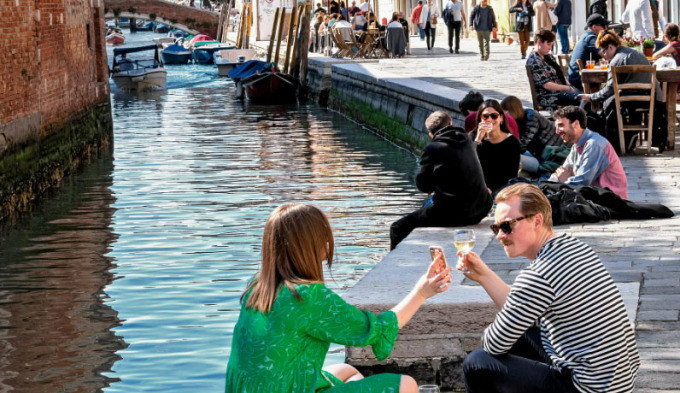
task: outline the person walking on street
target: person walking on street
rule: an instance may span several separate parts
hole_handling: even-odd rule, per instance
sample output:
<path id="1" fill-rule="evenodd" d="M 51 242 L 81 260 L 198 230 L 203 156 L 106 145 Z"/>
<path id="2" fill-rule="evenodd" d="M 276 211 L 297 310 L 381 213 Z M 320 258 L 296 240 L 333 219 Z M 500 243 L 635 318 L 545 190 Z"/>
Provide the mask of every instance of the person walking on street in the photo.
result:
<path id="1" fill-rule="evenodd" d="M 529 0 L 517 0 L 514 6 L 508 11 L 511 13 L 516 13 L 516 23 L 515 28 L 518 35 L 522 59 L 526 59 L 526 53 L 530 42 L 532 29 L 532 18 L 535 14 L 532 4 Z"/>
<path id="2" fill-rule="evenodd" d="M 626 6 L 626 8 L 621 16 L 621 21 L 624 22 L 630 23 L 630 28 L 634 38 L 639 39 L 655 38 L 654 32 L 654 28 L 652 20 L 652 9 L 650 4 L 650 0 L 630 0 Z"/>
<path id="3" fill-rule="evenodd" d="M 420 27 L 424 30 L 426 38 L 427 47 L 428 51 L 433 50 L 436 34 L 436 29 L 437 19 L 439 16 L 439 12 L 436 6 L 433 2 L 433 0 L 428 0 L 426 5 L 424 5 L 421 11 L 420 18 Z"/>
<path id="4" fill-rule="evenodd" d="M 608 19 L 608 14 L 606 0 L 595 0 L 595 1 L 591 3 L 589 10 L 589 16 L 593 14 L 598 14 L 602 16 L 603 18 Z"/>
<path id="5" fill-rule="evenodd" d="M 461 1 L 457 0 L 449 0 L 446 5 L 443 15 L 448 31 L 448 44 L 450 53 L 454 53 L 453 46 L 453 39 L 455 33 L 455 53 L 458 54 L 460 47 L 460 40 L 461 26 L 467 27 L 466 16 L 463 10 L 463 5 Z"/>
<path id="6" fill-rule="evenodd" d="M 472 11 L 470 17 L 470 23 L 471 29 L 476 31 L 480 50 L 481 60 L 483 61 L 487 61 L 489 57 L 490 47 L 490 37 L 491 31 L 497 28 L 496 18 L 492 7 L 488 5 L 488 0 L 481 0 L 479 5 L 475 6 Z"/>
<path id="7" fill-rule="evenodd" d="M 468 393 L 489 392 L 523 393 L 530 392 L 632 392 L 640 365 L 640 359 L 633 330 L 621 295 L 614 281 L 598 256 L 586 243 L 565 233 L 554 234 L 551 203 L 540 189 L 534 185 L 518 183 L 501 190 L 496 197 L 495 223 L 490 227 L 509 258 L 524 257 L 531 263 L 521 270 L 510 287 L 473 251 L 463 255 L 456 266 L 467 278 L 480 284 L 500 310 L 491 324 L 482 333 L 483 348 L 471 352 L 463 362 L 463 379 Z"/>
<path id="8" fill-rule="evenodd" d="M 550 9 L 554 9 L 555 5 L 544 0 L 536 0 L 533 4 L 534 9 L 536 18 L 536 23 L 535 30 L 537 31 L 543 29 L 547 30 L 552 31 L 553 25 L 549 16 L 548 11 Z"/>
<path id="9" fill-rule="evenodd" d="M 557 34 L 560 40 L 560 45 L 562 54 L 568 54 L 570 50 L 570 46 L 568 32 L 569 26 L 571 25 L 572 13 L 572 5 L 571 0 L 559 0 L 554 10 L 555 15 L 558 17 L 557 28 Z"/>
<path id="10" fill-rule="evenodd" d="M 424 30 L 420 27 L 420 16 L 422 11 L 423 5 L 423 1 L 419 0 L 416 7 L 413 9 L 411 17 L 411 22 L 417 27 L 419 35 L 421 40 L 424 40 L 425 36 Z"/>

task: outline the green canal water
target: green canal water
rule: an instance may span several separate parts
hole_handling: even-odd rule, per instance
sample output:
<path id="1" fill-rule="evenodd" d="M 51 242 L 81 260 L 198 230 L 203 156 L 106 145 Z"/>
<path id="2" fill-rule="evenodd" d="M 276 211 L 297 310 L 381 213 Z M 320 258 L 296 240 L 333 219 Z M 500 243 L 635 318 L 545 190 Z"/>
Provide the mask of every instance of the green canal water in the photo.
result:
<path id="1" fill-rule="evenodd" d="M 278 205 L 291 201 L 317 204 L 329 215 L 336 236 L 337 260 L 327 278 L 332 289 L 342 292 L 353 285 L 387 253 L 389 224 L 423 202 L 414 186 L 415 156 L 379 138 L 349 120 L 313 105 L 278 107 L 249 107 L 232 99 L 232 83 L 218 76 L 214 66 L 169 66 L 167 91 L 132 95 L 113 90 L 114 147 L 65 181 L 63 185 L 16 225 L 0 230 L 0 391 L 35 392 L 221 392 L 224 388 L 224 376 L 241 292 L 258 267 L 262 228 L 268 215 Z M 153 33 L 126 34 L 129 44 L 147 44 Z M 344 357 L 341 347 L 333 346 L 326 363 L 342 362 Z"/>

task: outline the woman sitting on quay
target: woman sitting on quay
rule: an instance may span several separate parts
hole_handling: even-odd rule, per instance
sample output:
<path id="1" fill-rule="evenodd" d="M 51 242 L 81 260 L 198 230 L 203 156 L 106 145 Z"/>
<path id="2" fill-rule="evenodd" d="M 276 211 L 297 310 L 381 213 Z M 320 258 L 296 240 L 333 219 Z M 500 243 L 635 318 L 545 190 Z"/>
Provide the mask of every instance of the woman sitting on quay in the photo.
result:
<path id="1" fill-rule="evenodd" d="M 519 168 L 521 149 L 519 141 L 513 136 L 508 128 L 501 105 L 495 100 L 487 100 L 479 107 L 477 120 L 478 124 L 474 140 L 478 144 L 477 152 L 483 171 L 486 185 L 492 193 L 507 184 L 508 180 L 517 177 Z"/>
<path id="2" fill-rule="evenodd" d="M 525 108 L 519 98 L 515 96 L 508 96 L 501 101 L 501 106 L 506 114 L 514 118 L 518 125 L 520 137 L 519 139 L 522 152 L 520 159 L 521 169 L 531 174 L 538 174 L 544 151 L 548 146 L 564 146 L 564 142 L 557 133 L 553 122 L 552 122 L 533 109 Z M 559 162 L 554 162 L 554 167 L 551 172 L 562 164 L 562 160 Z"/>
<path id="3" fill-rule="evenodd" d="M 535 47 L 527 59 L 526 65 L 531 66 L 531 70 L 536 91 L 538 104 L 548 110 L 555 110 L 558 106 L 579 105 L 581 101 L 578 96 L 581 92 L 569 85 L 561 68 L 551 54 L 551 50 L 555 41 L 555 34 L 545 29 L 541 29 L 534 35 Z"/>
<path id="4" fill-rule="evenodd" d="M 416 393 L 418 389 L 415 380 L 409 376 L 385 373 L 364 377 L 352 366 L 345 364 L 334 365 L 321 369 L 331 342 L 355 346 L 371 346 L 377 359 L 383 360 L 391 353 L 399 328 L 404 326 L 427 299 L 448 289 L 451 280 L 450 267 L 436 274 L 440 261 L 438 256 L 404 300 L 390 310 L 377 315 L 350 305 L 324 285 L 323 263 L 326 259 L 329 270 L 333 260 L 334 242 L 331 227 L 325 215 L 316 207 L 299 204 L 286 204 L 276 209 L 267 220 L 263 235 L 261 268 L 243 293 L 240 315 L 234 331 L 226 378 L 226 392 L 278 392 L 282 393 L 385 392 Z"/>
<path id="5" fill-rule="evenodd" d="M 653 54 L 653 59 L 655 60 L 665 56 L 671 56 L 675 60 L 676 66 L 680 66 L 680 29 L 678 25 L 673 23 L 669 23 L 665 26 L 664 33 L 664 40 L 669 43 L 662 49 L 658 51 Z"/>

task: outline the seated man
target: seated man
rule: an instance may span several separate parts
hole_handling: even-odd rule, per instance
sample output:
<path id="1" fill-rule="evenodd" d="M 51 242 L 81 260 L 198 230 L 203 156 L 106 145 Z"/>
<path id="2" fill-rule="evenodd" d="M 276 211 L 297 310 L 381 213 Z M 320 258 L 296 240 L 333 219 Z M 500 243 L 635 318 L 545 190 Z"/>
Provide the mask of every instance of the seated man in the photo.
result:
<path id="1" fill-rule="evenodd" d="M 581 102 L 578 97 L 579 91 L 574 87 L 568 84 L 563 73 L 562 69 L 551 54 L 551 50 L 555 41 L 555 34 L 549 30 L 541 29 L 534 35 L 535 47 L 527 58 L 526 65 L 531 67 L 531 71 L 536 92 L 538 104 L 548 110 L 555 110 L 558 106 L 577 105 Z"/>
<path id="2" fill-rule="evenodd" d="M 603 110 L 606 121 L 606 137 L 611 143 L 617 153 L 621 155 L 620 148 L 617 114 L 614 93 L 612 67 L 632 65 L 641 65 L 650 66 L 649 62 L 643 53 L 633 48 L 623 46 L 620 37 L 614 32 L 607 29 L 599 33 L 596 43 L 601 55 L 610 62 L 607 83 L 602 89 L 592 94 L 582 94 L 578 96 L 585 102 L 599 102 L 604 101 Z M 650 83 L 652 75 L 644 73 L 634 73 L 630 74 L 623 74 L 619 79 L 619 84 L 636 83 Z M 654 119 L 655 130 L 659 129 L 660 123 L 664 118 L 665 104 L 656 101 L 655 106 L 659 111 L 655 110 Z M 627 150 L 632 150 L 638 133 L 626 135 L 626 142 Z M 661 97 L 660 87 L 657 82 L 656 97 Z M 654 133 L 661 141 L 665 140 L 665 134 L 662 138 L 658 133 Z M 628 90 L 625 94 L 636 94 L 634 90 Z"/>
<path id="3" fill-rule="evenodd" d="M 583 242 L 566 234 L 556 235 L 553 230 L 551 204 L 538 187 L 520 183 L 505 188 L 496 196 L 495 223 L 491 228 L 502 245 L 507 256 L 511 258 L 523 256 L 532 262 L 518 274 L 511 287 L 500 278 L 473 251 L 464 255 L 457 265 L 467 278 L 479 283 L 500 309 L 493 322 L 482 334 L 483 349 L 472 351 L 463 362 L 463 378 L 468 393 L 585 392 L 632 392 L 640 361 L 635 338 L 622 298 L 612 278 L 594 251 Z"/>
<path id="4" fill-rule="evenodd" d="M 557 110 L 552 114 L 555 119 L 556 133 L 562 138 L 564 142 L 573 144 L 570 152 L 565 161 L 548 180 L 573 185 L 606 187 L 623 199 L 627 199 L 627 179 L 619 159 L 612 146 L 603 136 L 586 128 L 586 112 L 581 108 L 574 106 L 568 106 Z"/>
<path id="5" fill-rule="evenodd" d="M 577 89 L 583 91 L 579 67 L 577 61 L 579 58 L 584 66 L 588 60 L 592 60 L 596 62 L 600 60 L 599 50 L 596 46 L 596 40 L 599 33 L 607 28 L 610 22 L 601 15 L 597 14 L 593 14 L 588 17 L 586 31 L 581 37 L 575 46 L 571 55 L 569 64 L 568 79 L 569 83 Z"/>
<path id="6" fill-rule="evenodd" d="M 479 223 L 488 213 L 493 202 L 485 183 L 481 165 L 477 157 L 476 146 L 463 129 L 452 126 L 452 119 L 446 112 L 438 111 L 431 114 L 424 123 L 432 140 L 424 149 L 420 165 L 420 170 L 416 177 L 416 185 L 421 192 L 434 193 L 431 203 L 403 217 L 392 224 L 390 231 L 391 249 L 393 249 L 417 227 L 450 226 L 463 226 Z"/>
<path id="7" fill-rule="evenodd" d="M 352 42 L 352 35 L 354 34 L 352 29 L 352 25 L 348 22 L 345 19 L 341 14 L 338 21 L 333 25 L 333 29 L 339 30 L 342 35 L 345 42 Z"/>

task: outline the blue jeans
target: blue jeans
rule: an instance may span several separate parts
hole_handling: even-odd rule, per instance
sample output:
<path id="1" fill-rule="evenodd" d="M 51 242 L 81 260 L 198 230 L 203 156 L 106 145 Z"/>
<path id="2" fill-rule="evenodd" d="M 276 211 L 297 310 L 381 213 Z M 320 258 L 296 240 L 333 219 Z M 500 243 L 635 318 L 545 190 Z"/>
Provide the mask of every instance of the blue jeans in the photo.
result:
<path id="1" fill-rule="evenodd" d="M 468 393 L 494 392 L 515 393 L 535 393 L 539 392 L 566 393 L 578 392 L 571 381 L 571 373 L 568 369 L 551 365 L 551 361 L 542 347 L 539 328 L 529 328 L 525 333 L 511 349 L 509 353 L 497 356 L 489 354 L 482 349 L 475 350 L 466 357 L 463 363 L 463 379 Z"/>
<path id="2" fill-rule="evenodd" d="M 569 46 L 570 46 L 569 42 L 568 31 L 569 25 L 567 24 L 558 24 L 556 25 L 557 29 L 557 34 L 560 40 L 560 43 L 562 54 L 568 54 L 569 52 Z"/>
<path id="3" fill-rule="evenodd" d="M 425 30 L 419 26 L 421 25 L 419 24 L 417 24 L 418 32 L 421 40 L 424 40 L 425 36 Z"/>

